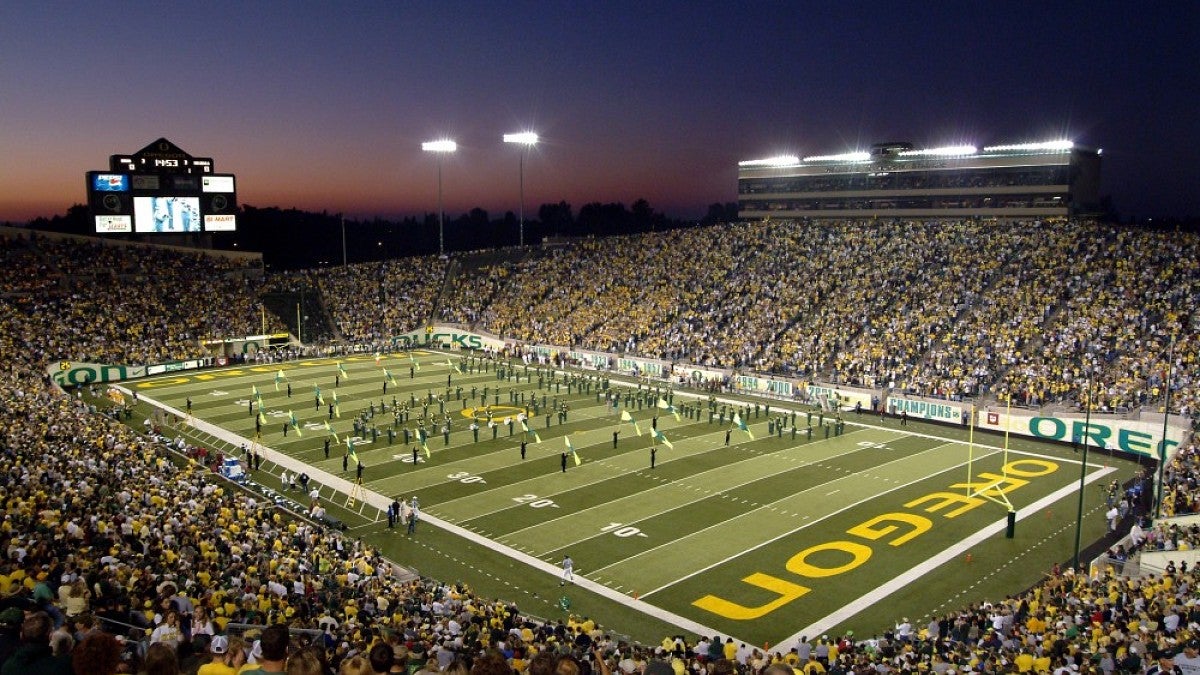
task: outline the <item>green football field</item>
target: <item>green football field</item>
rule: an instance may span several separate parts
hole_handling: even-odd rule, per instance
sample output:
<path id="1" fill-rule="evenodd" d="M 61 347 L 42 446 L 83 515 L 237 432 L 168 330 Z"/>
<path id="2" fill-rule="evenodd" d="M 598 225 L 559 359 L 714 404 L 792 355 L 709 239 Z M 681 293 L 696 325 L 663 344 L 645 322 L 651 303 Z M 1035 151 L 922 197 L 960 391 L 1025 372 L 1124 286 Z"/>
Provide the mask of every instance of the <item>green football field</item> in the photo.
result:
<path id="1" fill-rule="evenodd" d="M 776 402 L 719 397 L 710 423 L 708 397 L 614 376 L 609 384 L 621 403 L 608 406 L 600 375 L 513 366 L 503 380 L 455 356 L 427 351 L 341 359 L 304 361 L 163 376 L 130 384 L 146 404 L 167 406 L 185 418 L 189 399 L 195 424 L 179 424 L 195 440 L 230 453 L 242 442 L 304 462 L 333 514 L 390 557 L 445 581 L 464 580 L 485 594 L 516 600 L 529 612 L 552 618 L 566 611 L 584 613 L 649 643 L 669 633 L 716 633 L 754 644 L 786 645 L 801 636 L 852 630 L 869 635 L 907 615 L 911 620 L 1025 589 L 1073 553 L 1081 474 L 1085 482 L 1082 537 L 1085 545 L 1103 533 L 1104 485 L 1133 476 L 1138 464 L 1095 455 L 1086 468 L 1070 449 L 1013 438 L 1006 452 L 1004 437 L 953 429 L 844 412 L 840 431 L 832 413 Z M 416 496 L 425 516 L 415 537 L 388 530 L 378 504 Z M 269 460 L 254 479 L 277 487 L 280 464 Z M 575 561 L 576 584 L 559 587 L 563 556 Z M 347 457 L 348 437 L 363 468 L 362 494 L 352 487 L 356 463 Z M 1004 536 L 1009 507 L 1018 513 L 1014 538 Z M 735 408 L 745 416 L 748 432 L 731 426 Z M 418 417 L 425 417 L 426 448 L 417 439 Z M 527 434 L 514 419 L 521 410 L 529 415 Z M 302 433 L 282 433 L 293 414 Z M 448 443 L 441 430 L 447 414 L 451 420 Z M 486 405 L 490 404 L 496 431 L 487 426 Z M 397 421 L 392 405 L 410 410 Z M 782 434 L 773 427 L 782 414 L 786 420 Z M 556 412 L 563 403 L 570 409 L 563 421 Z M 338 416 L 328 416 L 336 391 Z M 478 442 L 468 427 L 479 423 Z"/>

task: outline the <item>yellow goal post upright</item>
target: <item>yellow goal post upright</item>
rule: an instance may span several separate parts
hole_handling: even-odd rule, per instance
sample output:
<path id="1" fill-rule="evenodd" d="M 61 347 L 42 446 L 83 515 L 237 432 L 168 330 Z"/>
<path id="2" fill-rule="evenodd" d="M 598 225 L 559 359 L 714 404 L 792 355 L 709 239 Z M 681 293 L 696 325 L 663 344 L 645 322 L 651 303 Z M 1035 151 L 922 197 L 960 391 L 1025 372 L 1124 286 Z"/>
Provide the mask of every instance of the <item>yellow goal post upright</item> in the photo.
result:
<path id="1" fill-rule="evenodd" d="M 967 480 L 961 485 L 968 497 L 985 499 L 1005 507 L 1008 513 L 1008 537 L 1012 536 L 1016 509 L 1007 495 L 1007 490 L 1002 488 L 1008 481 L 1007 468 L 1009 461 L 1010 432 L 1012 419 L 1011 412 L 1011 394 L 1007 400 L 1002 466 L 1002 473 L 1000 477 L 991 476 L 982 480 L 977 480 L 974 471 L 974 440 L 976 409 L 972 403 L 969 411 L 970 419 L 968 445 Z"/>

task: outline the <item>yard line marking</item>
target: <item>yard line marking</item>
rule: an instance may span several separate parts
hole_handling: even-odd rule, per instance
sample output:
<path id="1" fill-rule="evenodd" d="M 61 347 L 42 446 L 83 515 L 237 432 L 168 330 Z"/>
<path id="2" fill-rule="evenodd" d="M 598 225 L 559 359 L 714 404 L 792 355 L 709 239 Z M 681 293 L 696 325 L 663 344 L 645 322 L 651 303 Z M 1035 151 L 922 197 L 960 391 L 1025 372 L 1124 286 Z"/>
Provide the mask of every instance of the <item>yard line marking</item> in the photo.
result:
<path id="1" fill-rule="evenodd" d="M 620 499 L 603 502 L 589 507 L 565 514 L 513 531 L 506 533 L 506 536 L 512 536 L 553 523 L 559 520 L 576 516 L 594 509 L 605 508 Z M 734 502 L 740 501 L 736 498 L 729 496 L 728 492 L 761 480 L 761 476 L 750 479 L 741 483 L 724 489 L 716 495 Z M 679 510 L 707 498 L 707 495 L 700 498 L 684 502 L 672 503 L 669 508 L 658 512 L 648 517 L 652 517 Z M 751 513 L 755 510 L 765 508 L 770 505 L 794 497 L 793 493 L 772 502 L 759 506 L 747 513 Z M 918 454 L 934 451 L 947 446 L 957 444 L 957 441 L 945 443 L 922 451 Z M 574 545 L 598 535 L 591 534 L 581 539 L 573 540 L 563 546 L 569 546 Z M 630 496 L 629 498 L 642 499 L 650 491 L 643 491 Z M 727 467 L 717 467 L 705 473 L 715 473 L 724 471 Z M 888 463 L 897 463 L 903 461 L 898 459 Z M 648 518 L 640 518 L 637 522 L 644 521 Z M 744 503 L 751 503 L 744 500 L 740 500 Z M 796 494 L 803 494 L 806 490 Z M 843 454 L 852 454 L 848 452 Z"/>
<path id="2" fill-rule="evenodd" d="M 783 533 L 752 548 L 741 551 L 726 558 L 645 593 L 641 597 L 646 597 L 656 592 L 713 568 L 751 551 L 755 550 L 832 516 L 859 504 L 851 504 L 811 522 Z M 645 550 L 627 558 L 615 562 L 593 571 L 599 572 L 617 564 L 622 564 L 666 546 L 672 545 L 680 539 L 676 539 Z M 761 506 L 742 515 L 747 515 L 759 510 L 768 509 L 773 504 L 798 496 L 829 484 L 825 483 L 806 490 L 791 494 L 768 504 Z M 712 529 L 727 526 L 728 521 L 723 521 L 686 535 L 688 537 L 693 537 Z M 958 441 L 950 441 L 923 451 L 919 454 L 937 451 L 950 446 L 957 445 Z M 911 457 L 905 457 L 892 460 L 880 466 L 896 463 L 907 463 Z M 956 465 L 952 465 L 940 473 L 960 468 L 966 464 L 966 461 Z M 913 484 L 932 477 L 927 475 L 909 482 Z M 902 486 L 879 493 L 886 494 L 902 487 Z M 798 514 L 781 511 L 785 515 L 793 516 Z M 685 504 L 672 508 L 682 508 Z M 808 519 L 807 514 L 803 519 Z"/>
<path id="3" fill-rule="evenodd" d="M 520 487 L 530 481 L 544 481 L 546 476 L 536 476 L 528 479 L 491 488 L 458 498 L 439 502 L 436 506 L 439 512 L 445 513 L 447 505 L 451 506 L 460 499 L 474 498 L 496 491 L 503 491 L 502 498 L 497 503 L 498 507 L 472 516 L 472 519 L 485 517 L 512 508 L 508 503 L 507 494 L 511 489 L 534 491 L 530 488 Z M 727 500 L 736 500 L 726 493 L 746 486 L 761 479 L 761 477 L 756 477 L 746 481 L 730 486 L 718 492 L 711 489 L 696 489 L 704 496 L 686 503 L 691 504 L 702 499 L 715 496 Z M 818 462 L 848 456 L 860 451 L 860 448 L 847 448 L 846 451 L 828 458 L 806 459 L 798 456 L 797 460 L 802 462 L 797 468 L 813 466 Z M 553 498 L 565 492 L 572 491 L 598 484 L 613 479 L 612 474 L 598 477 L 594 480 L 563 490 L 554 491 L 544 496 Z M 694 476 L 689 476 L 688 480 L 709 475 L 719 475 L 727 471 L 728 465 L 720 465 Z M 808 446 L 794 446 L 780 453 L 796 452 L 801 454 Z M 537 527 L 573 515 L 569 513 L 529 527 Z M 943 447 L 949 443 L 944 441 L 939 447 Z M 605 504 L 599 504 L 588 509 L 600 507 Z M 773 456 L 782 459 L 778 453 Z M 524 530 L 517 530 L 510 535 Z M 928 452 L 932 448 L 920 452 Z"/>

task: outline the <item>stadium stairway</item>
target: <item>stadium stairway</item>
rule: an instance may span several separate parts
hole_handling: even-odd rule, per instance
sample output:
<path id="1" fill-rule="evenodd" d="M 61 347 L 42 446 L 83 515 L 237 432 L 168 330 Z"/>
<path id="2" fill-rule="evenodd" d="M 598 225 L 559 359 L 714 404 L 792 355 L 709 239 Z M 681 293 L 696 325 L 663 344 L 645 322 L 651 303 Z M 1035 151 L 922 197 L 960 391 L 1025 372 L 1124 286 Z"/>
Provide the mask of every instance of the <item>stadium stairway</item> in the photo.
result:
<path id="1" fill-rule="evenodd" d="M 451 258 L 446 266 L 442 284 L 437 295 L 434 299 L 430 312 L 430 316 L 426 317 L 426 324 L 431 325 L 439 316 L 444 299 L 453 287 L 461 266 L 460 262 L 458 258 Z"/>
<path id="2" fill-rule="evenodd" d="M 328 340 L 337 334 L 334 323 L 324 302 L 319 288 L 305 286 L 301 290 L 293 291 L 263 293 L 260 298 L 265 308 L 276 316 L 295 335 L 310 343 Z M 301 308 L 300 316 L 303 320 L 303 326 L 297 326 L 297 307 Z"/>
<path id="3" fill-rule="evenodd" d="M 317 315 L 322 318 L 332 338 L 340 342 L 344 342 L 344 337 L 340 330 L 338 323 L 334 321 L 333 316 L 326 303 L 322 292 L 315 293 L 315 301 L 318 308 Z"/>
<path id="4" fill-rule="evenodd" d="M 441 291 L 435 301 L 431 320 L 449 321 L 441 315 L 442 302 L 458 280 L 487 277 L 489 268 L 504 265 L 514 267 L 530 259 L 545 255 L 541 248 L 534 247 L 487 250 L 456 255 L 447 267 L 447 271 Z M 489 293 L 488 297 L 482 299 L 480 306 L 487 307 L 491 305 L 493 298 Z M 475 328 L 474 322 L 467 327 Z"/>

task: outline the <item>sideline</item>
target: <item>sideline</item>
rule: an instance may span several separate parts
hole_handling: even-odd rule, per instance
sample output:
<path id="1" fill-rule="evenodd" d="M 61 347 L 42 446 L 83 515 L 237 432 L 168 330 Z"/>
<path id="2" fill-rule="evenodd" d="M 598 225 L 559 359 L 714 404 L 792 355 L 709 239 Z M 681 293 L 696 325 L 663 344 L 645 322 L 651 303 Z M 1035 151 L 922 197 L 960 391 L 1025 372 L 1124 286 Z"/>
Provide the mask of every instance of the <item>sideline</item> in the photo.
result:
<path id="1" fill-rule="evenodd" d="M 720 631 L 631 597 L 588 579 L 577 573 L 573 585 L 579 587 L 634 610 L 661 620 L 698 635 L 719 635 Z M 563 573 L 560 567 L 508 546 L 483 537 L 463 528 L 421 511 L 421 521 L 485 547 L 557 578 Z M 260 443 L 256 445 L 265 458 L 287 470 L 308 472 L 313 479 L 346 496 L 357 486 L 351 481 L 300 461 Z M 236 446 L 245 443 L 249 446 L 250 440 L 206 421 L 191 416 L 191 426 Z M 364 487 L 359 494 L 361 501 L 383 511 L 391 505 L 391 498 Z M 140 393 L 139 400 L 185 420 L 186 413 Z M 117 385 L 126 395 L 132 395 L 128 388 Z"/>

